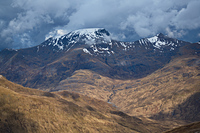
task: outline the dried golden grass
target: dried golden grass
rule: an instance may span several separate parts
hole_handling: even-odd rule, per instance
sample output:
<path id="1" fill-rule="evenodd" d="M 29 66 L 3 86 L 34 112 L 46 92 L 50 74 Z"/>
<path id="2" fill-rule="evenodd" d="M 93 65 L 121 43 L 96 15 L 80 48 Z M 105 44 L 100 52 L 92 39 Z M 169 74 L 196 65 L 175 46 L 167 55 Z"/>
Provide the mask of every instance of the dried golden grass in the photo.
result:
<path id="1" fill-rule="evenodd" d="M 146 133 L 151 131 L 147 130 L 143 123 L 137 121 L 139 120 L 131 117 L 127 115 L 121 117 L 120 114 L 113 114 L 112 112 L 117 110 L 109 104 L 102 101 L 91 98 L 75 93 L 71 93 L 66 91 L 54 93 L 52 93 L 36 90 L 23 87 L 15 84 L 9 81 L 2 77 L 0 81 L 0 132 L 13 132 L 17 133 L 34 132 L 51 133 L 55 132 L 60 133 L 60 132 L 73 133 L 86 132 L 90 133 L 97 132 L 122 132 L 124 133 L 145 131 Z M 153 127 L 158 131 L 163 131 L 163 128 L 157 128 Z M 146 127 L 151 128 L 151 125 Z"/>

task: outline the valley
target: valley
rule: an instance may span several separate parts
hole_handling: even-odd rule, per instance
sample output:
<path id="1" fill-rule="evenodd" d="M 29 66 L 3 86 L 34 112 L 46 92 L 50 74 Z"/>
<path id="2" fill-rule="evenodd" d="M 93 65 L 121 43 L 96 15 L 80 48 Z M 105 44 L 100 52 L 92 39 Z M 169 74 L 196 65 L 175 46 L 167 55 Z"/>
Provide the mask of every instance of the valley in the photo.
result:
<path id="1" fill-rule="evenodd" d="M 1 123 L 0 131 L 5 132 L 13 132 L 15 129 L 18 132 L 127 132 L 158 133 L 167 131 L 170 132 L 181 130 L 186 127 L 177 127 L 186 125 L 200 121 L 200 44 L 186 42 L 160 34 L 150 38 L 144 38 L 134 42 L 124 42 L 113 40 L 108 31 L 102 28 L 95 28 L 73 31 L 59 38 L 50 38 L 39 45 L 31 48 L 15 50 L 7 49 L 0 51 L 0 74 L 3 75 L 0 79 L 1 94 Z M 197 126 L 189 126 L 198 132 Z"/>

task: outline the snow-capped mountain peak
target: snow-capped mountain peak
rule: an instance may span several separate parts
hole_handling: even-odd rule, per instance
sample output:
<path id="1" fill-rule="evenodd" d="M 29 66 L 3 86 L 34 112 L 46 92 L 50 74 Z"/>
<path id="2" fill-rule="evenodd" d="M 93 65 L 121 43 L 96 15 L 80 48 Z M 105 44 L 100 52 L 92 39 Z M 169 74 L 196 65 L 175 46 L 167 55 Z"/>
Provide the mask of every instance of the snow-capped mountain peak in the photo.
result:
<path id="1" fill-rule="evenodd" d="M 105 42 L 109 42 L 111 41 L 110 34 L 110 33 L 103 28 L 91 28 L 87 29 L 83 29 L 77 30 L 71 32 L 66 35 L 65 34 L 65 38 L 66 38 L 71 42 L 72 40 L 73 44 L 75 42 L 85 42 L 87 44 L 96 43 L 100 41 Z"/>
<path id="2" fill-rule="evenodd" d="M 89 44 L 89 45 L 101 43 L 106 43 L 111 42 L 111 40 L 110 33 L 106 30 L 103 28 L 90 28 L 88 29 L 83 29 L 77 30 L 70 32 L 69 33 L 58 38 L 59 37 L 55 38 L 54 37 L 50 38 L 43 43 L 42 45 L 45 46 L 56 46 L 58 47 L 53 49 L 55 50 L 60 50 L 69 49 L 74 46 L 73 45 L 77 43 L 81 45 L 82 44 Z"/>
<path id="3" fill-rule="evenodd" d="M 161 33 L 159 34 L 158 34 L 155 36 L 148 38 L 145 39 L 148 40 L 149 43 L 153 44 L 153 47 L 157 49 L 161 50 L 167 47 L 169 48 L 170 46 L 170 51 L 175 49 L 176 47 L 181 46 L 184 42 L 173 38 L 167 37 L 169 36 L 164 35 Z"/>
<path id="4" fill-rule="evenodd" d="M 134 42 L 129 42 L 115 41 L 111 39 L 110 34 L 110 33 L 103 28 L 91 28 L 89 29 L 82 29 L 73 31 L 58 38 L 51 38 L 47 40 L 43 43 L 37 48 L 37 53 L 40 49 L 40 46 L 45 47 L 49 47 L 54 51 L 68 51 L 73 49 L 76 48 L 82 49 L 84 53 L 86 53 L 90 55 L 100 56 L 110 56 L 114 54 L 120 52 L 118 51 L 124 52 L 140 50 L 143 50 L 151 52 L 151 51 L 160 53 L 170 52 L 178 49 L 180 46 L 185 45 L 185 42 L 172 38 L 169 37 L 161 33 L 149 38 L 144 38 Z"/>

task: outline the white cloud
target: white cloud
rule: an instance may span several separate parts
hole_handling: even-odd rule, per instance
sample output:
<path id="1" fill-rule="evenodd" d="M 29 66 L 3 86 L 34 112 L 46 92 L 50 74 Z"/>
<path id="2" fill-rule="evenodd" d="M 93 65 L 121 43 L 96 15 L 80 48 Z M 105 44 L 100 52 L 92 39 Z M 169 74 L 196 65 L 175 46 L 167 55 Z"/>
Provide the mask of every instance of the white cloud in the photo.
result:
<path id="1" fill-rule="evenodd" d="M 182 29 L 195 29 L 200 27 L 200 14 L 199 16 L 200 10 L 200 1 L 198 0 L 194 0 L 190 2 L 189 2 L 187 6 L 188 7 L 183 8 L 178 12 L 177 16 L 173 19 L 172 18 L 173 24 L 177 27 L 175 28 Z"/>
<path id="2" fill-rule="evenodd" d="M 156 33 L 165 31 L 166 27 L 171 27 L 176 28 L 180 30 L 189 29 L 192 27 L 199 28 L 199 23 L 191 23 L 192 21 L 196 21 L 196 18 L 188 19 L 191 21 L 187 26 L 185 22 L 178 21 L 182 19 L 187 19 L 186 16 L 193 13 L 189 11 L 194 5 L 195 7 L 194 2 L 196 5 L 200 5 L 196 0 L 179 0 L 175 1 L 171 0 L 166 0 L 162 1 L 158 0 L 139 0 L 141 1 L 128 0 L 124 1 L 120 0 L 117 3 L 113 0 L 108 0 L 107 2 L 103 2 L 99 0 L 95 0 L 91 2 L 87 1 L 81 5 L 79 9 L 69 18 L 69 23 L 65 27 L 69 29 L 76 29 L 80 28 L 96 26 L 100 27 L 104 27 L 108 29 L 126 30 L 132 30 L 141 37 L 146 37 L 151 35 L 155 35 Z M 183 14 L 182 12 L 186 7 L 188 14 Z M 194 8 L 194 10 L 200 10 L 195 8 Z M 176 34 L 181 37 L 183 33 L 181 35 Z M 181 17 L 181 13 L 182 15 L 184 17 Z"/>
<path id="3" fill-rule="evenodd" d="M 200 10 L 200 0 L 138 0 L 83 0 L 35 0 L 8 0 L 6 1 L 0 1 L 0 17 L 3 18 L 0 22 L 0 41 L 8 44 L 9 47 L 16 47 L 16 45 L 20 45 L 14 38 L 19 37 L 23 38 L 23 34 L 27 34 L 31 39 L 32 46 L 41 43 L 45 38 L 52 34 L 53 35 L 60 34 L 56 32 L 62 31 L 68 31 L 85 28 L 104 27 L 113 34 L 113 36 L 126 40 L 135 40 L 135 37 L 145 37 L 154 35 L 160 32 L 164 32 L 171 36 L 178 37 L 186 36 L 189 30 L 193 30 L 200 29 L 200 18 L 199 14 Z M 22 47 L 27 47 L 31 45 L 21 44 Z M 0 46 L 1 48 L 6 46 Z"/>
<path id="4" fill-rule="evenodd" d="M 46 40 L 52 37 L 57 38 L 58 38 L 68 33 L 69 31 L 62 29 L 57 29 L 55 30 L 50 32 L 45 36 L 45 40 Z"/>
<path id="5" fill-rule="evenodd" d="M 187 34 L 187 32 L 183 30 L 171 30 L 168 26 L 166 29 L 166 32 L 169 37 L 180 38 Z"/>

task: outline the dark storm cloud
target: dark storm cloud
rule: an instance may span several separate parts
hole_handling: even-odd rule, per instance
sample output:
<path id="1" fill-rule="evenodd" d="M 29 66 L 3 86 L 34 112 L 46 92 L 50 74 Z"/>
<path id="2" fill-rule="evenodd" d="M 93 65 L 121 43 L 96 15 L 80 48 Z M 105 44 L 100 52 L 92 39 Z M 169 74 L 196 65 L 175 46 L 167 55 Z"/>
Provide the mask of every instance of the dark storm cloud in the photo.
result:
<path id="1" fill-rule="evenodd" d="M 8 0 L 6 1 L 0 1 L 0 31 L 1 33 L 0 38 L 1 44 L 0 49 L 8 47 L 11 48 L 19 48 L 28 47 L 40 44 L 46 37 L 64 34 L 72 30 L 83 28 L 104 27 L 114 35 L 117 38 L 121 40 L 135 40 L 141 37 L 146 37 L 154 35 L 161 32 L 173 37 L 184 37 L 189 35 L 189 33 L 195 30 L 196 38 L 199 38 L 200 18 L 199 14 L 200 10 L 200 0 L 142 0 L 138 1 L 134 0 L 83 0 L 85 1 L 77 0 L 33 0 Z"/>

